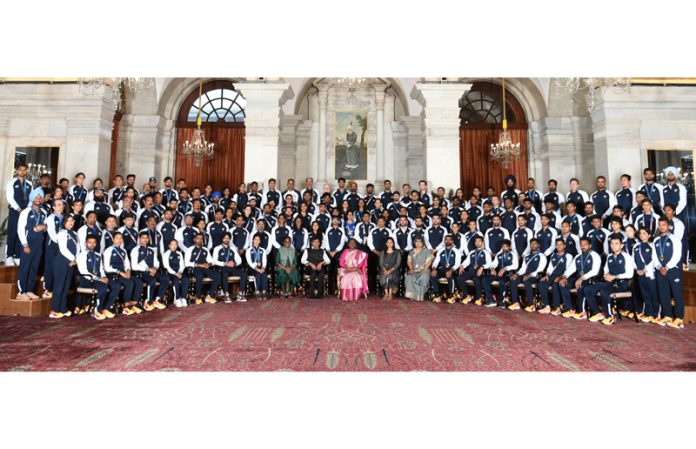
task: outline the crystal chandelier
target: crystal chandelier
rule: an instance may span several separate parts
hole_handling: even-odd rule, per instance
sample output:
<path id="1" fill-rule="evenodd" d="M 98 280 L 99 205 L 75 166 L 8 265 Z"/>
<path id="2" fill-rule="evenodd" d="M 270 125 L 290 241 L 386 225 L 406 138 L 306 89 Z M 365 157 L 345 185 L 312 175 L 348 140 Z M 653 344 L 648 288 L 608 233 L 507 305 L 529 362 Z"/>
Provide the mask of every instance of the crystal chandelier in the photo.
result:
<path id="1" fill-rule="evenodd" d="M 41 175 L 46 174 L 50 176 L 52 175 L 52 170 L 47 166 L 42 164 L 32 163 L 28 163 L 27 166 L 26 179 L 31 183 L 33 187 L 38 187 Z"/>
<path id="2" fill-rule="evenodd" d="M 520 143 L 513 143 L 510 134 L 507 130 L 505 83 L 504 77 L 502 80 L 503 104 L 503 130 L 499 138 L 499 143 L 490 145 L 490 155 L 492 160 L 502 162 L 503 168 L 509 168 L 511 159 L 519 157 L 521 152 Z"/>
<path id="3" fill-rule="evenodd" d="M 111 90 L 111 98 L 114 110 L 118 110 L 121 105 L 121 91 L 122 87 L 130 90 L 135 94 L 142 90 L 151 89 L 154 85 L 154 78 L 128 77 L 114 77 L 110 78 L 79 78 L 78 84 L 81 93 L 88 96 L 92 96 L 96 95 L 102 86 Z"/>
<path id="4" fill-rule="evenodd" d="M 346 77 L 342 78 L 337 78 L 332 85 L 352 92 L 367 87 L 369 84 L 369 78 L 359 78 Z"/>
<path id="5" fill-rule="evenodd" d="M 623 93 L 629 89 L 631 85 L 631 78 L 613 78 L 572 77 L 568 78 L 553 78 L 558 92 L 558 89 L 566 90 L 572 97 L 579 92 L 586 91 L 585 94 L 587 98 L 588 110 L 590 112 L 594 111 L 596 104 L 596 98 L 598 91 L 601 96 L 601 89 L 608 87 L 619 93 Z"/>
<path id="6" fill-rule="evenodd" d="M 194 164 L 196 167 L 200 167 L 204 157 L 209 160 L 213 159 L 214 153 L 214 143 L 210 143 L 205 140 L 204 132 L 201 128 L 202 121 L 201 116 L 202 81 L 200 78 L 199 87 L 199 97 L 197 119 L 197 127 L 194 132 L 192 141 L 185 141 L 183 148 L 183 155 L 194 155 Z"/>

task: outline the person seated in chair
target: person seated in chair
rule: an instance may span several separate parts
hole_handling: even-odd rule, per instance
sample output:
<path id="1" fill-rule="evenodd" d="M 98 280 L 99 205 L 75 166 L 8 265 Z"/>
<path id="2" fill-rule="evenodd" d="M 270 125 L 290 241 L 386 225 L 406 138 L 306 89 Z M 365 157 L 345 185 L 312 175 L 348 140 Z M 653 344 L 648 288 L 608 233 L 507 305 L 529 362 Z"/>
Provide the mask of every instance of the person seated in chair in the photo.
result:
<path id="1" fill-rule="evenodd" d="M 456 282 L 459 288 L 462 293 L 466 292 L 466 281 L 470 280 L 474 281 L 476 305 L 483 305 L 483 289 L 482 282 L 484 271 L 489 269 L 492 262 L 491 252 L 484 248 L 484 237 L 477 234 L 474 238 L 475 249 L 469 252 L 468 256 L 464 260 L 457 270 L 458 274 L 456 278 Z M 468 294 L 462 299 L 462 303 L 466 304 L 470 302 L 475 298 Z"/>
<path id="2" fill-rule="evenodd" d="M 460 255 L 453 244 L 453 239 L 451 235 L 444 236 L 444 247 L 439 249 L 436 253 L 434 261 L 432 265 L 431 276 L 430 280 L 433 297 L 433 302 L 437 303 L 441 302 L 442 297 L 439 293 L 439 278 L 444 277 L 447 281 L 447 299 L 450 304 L 456 300 L 454 296 L 454 275 L 460 264 Z"/>
<path id="3" fill-rule="evenodd" d="M 573 262 L 575 270 L 574 274 L 565 281 L 560 281 L 561 293 L 564 305 L 564 317 L 572 316 L 578 320 L 588 318 L 585 309 L 585 289 L 594 283 L 596 278 L 599 274 L 601 266 L 601 259 L 600 255 L 591 249 L 591 239 L 583 236 L 580 240 L 580 253 L 575 257 Z M 577 295 L 578 307 L 574 308 L 571 302 L 570 291 L 573 288 L 577 289 Z"/>
<path id="4" fill-rule="evenodd" d="M 124 241 L 122 232 L 116 231 L 113 237 L 113 245 L 105 250 L 103 256 L 104 271 L 109 279 L 109 296 L 108 303 L 114 305 L 123 287 L 123 294 L 124 306 L 122 310 L 122 314 L 127 315 L 138 314 L 143 311 L 137 306 L 142 292 L 142 282 L 135 282 L 131 274 L 131 267 L 129 258 L 127 252 L 123 247 Z"/>
<path id="5" fill-rule="evenodd" d="M 118 295 L 110 295 L 109 300 L 106 300 L 108 288 L 109 280 L 106 276 L 102 262 L 102 256 L 95 251 L 97 244 L 97 235 L 87 235 L 85 244 L 87 250 L 78 253 L 76 259 L 76 264 L 79 271 L 79 287 L 94 289 L 96 292 L 96 301 L 92 315 L 95 319 L 100 320 L 114 318 L 115 314 L 110 309 L 114 304 Z M 72 250 L 72 246 L 76 244 L 77 240 L 76 236 L 66 233 L 65 236 L 66 247 Z M 76 314 L 80 314 L 84 313 L 85 309 L 81 308 L 75 310 Z M 120 285 L 115 288 L 120 291 Z"/>
<path id="6" fill-rule="evenodd" d="M 298 266 L 297 254 L 292 244 L 292 240 L 290 236 L 286 235 L 281 242 L 282 246 L 274 250 L 275 256 L 276 282 L 280 285 L 281 295 L 285 298 L 295 294 L 296 290 L 300 283 L 300 278 Z"/>
<path id="7" fill-rule="evenodd" d="M 610 247 L 611 253 L 607 258 L 604 269 L 603 281 L 598 282 L 586 288 L 585 296 L 589 304 L 591 315 L 589 321 L 592 322 L 602 321 L 603 324 L 608 325 L 614 324 L 615 320 L 612 309 L 611 294 L 628 291 L 629 287 L 629 279 L 633 278 L 635 270 L 635 265 L 632 257 L 626 253 L 622 251 L 623 243 L 621 239 L 617 237 L 613 237 L 610 241 Z M 598 309 L 596 298 L 598 292 L 602 299 L 602 312 Z"/>
<path id="8" fill-rule="evenodd" d="M 511 292 L 511 303 L 508 309 L 517 311 L 520 307 L 518 293 L 518 280 L 520 277 L 525 289 L 527 304 L 524 311 L 531 312 L 536 310 L 534 303 L 534 295 L 533 284 L 536 284 L 540 273 L 542 273 L 546 267 L 547 261 L 546 257 L 541 251 L 541 245 L 538 239 L 534 238 L 530 240 L 530 253 L 524 257 L 522 265 L 517 273 L 511 277 L 511 282 L 510 286 Z"/>
<path id="9" fill-rule="evenodd" d="M 308 293 L 312 299 L 322 299 L 325 285 L 325 278 L 324 267 L 330 265 L 330 259 L 327 253 L 321 246 L 321 240 L 315 237 L 311 242 L 311 246 L 303 252 L 301 263 L 309 268 L 306 273 L 310 276 Z"/>
<path id="10" fill-rule="evenodd" d="M 189 283 L 189 277 L 184 274 L 185 265 L 183 253 L 178 249 L 178 245 L 176 239 L 171 239 L 168 244 L 168 249 L 163 253 L 162 257 L 164 266 L 167 271 L 170 283 L 174 294 L 174 298 L 173 302 L 176 307 L 188 307 L 187 298 Z"/>
<path id="11" fill-rule="evenodd" d="M 131 251 L 131 265 L 134 271 L 147 286 L 147 292 L 146 297 L 143 301 L 143 309 L 148 312 L 157 309 L 161 310 L 165 308 L 166 299 L 165 295 L 169 284 L 169 277 L 164 273 L 159 272 L 160 265 L 155 248 L 149 246 L 150 236 L 147 230 L 142 230 L 139 234 L 139 245 Z M 159 287 L 155 286 L 159 282 Z"/>
<path id="12" fill-rule="evenodd" d="M 194 280 L 194 290 L 195 304 L 202 304 L 204 300 L 207 303 L 216 303 L 217 301 L 214 297 L 220 284 L 221 278 L 220 273 L 212 269 L 213 261 L 212 257 L 207 248 L 203 246 L 204 237 L 201 233 L 197 233 L 194 238 L 194 245 L 188 248 L 185 253 L 185 266 L 192 269 Z M 210 278 L 211 282 L 207 294 L 204 299 L 201 299 L 203 288 L 203 279 L 206 277 Z"/>
<path id="13" fill-rule="evenodd" d="M 538 288 L 542 304 L 542 309 L 538 309 L 541 314 L 549 313 L 555 316 L 561 315 L 560 303 L 561 299 L 560 286 L 561 281 L 566 281 L 574 271 L 573 256 L 566 252 L 566 246 L 565 242 L 561 237 L 555 240 L 555 251 L 551 257 L 545 275 L 539 279 Z M 549 286 L 552 291 L 552 308 L 549 304 Z"/>
<path id="14" fill-rule="evenodd" d="M 235 248 L 230 245 L 231 237 L 230 233 L 225 233 L 222 238 L 222 243 L 214 248 L 213 255 L 213 264 L 219 268 L 221 275 L 221 280 L 225 303 L 231 303 L 232 301 L 229 292 L 229 277 L 234 276 L 239 277 L 239 288 L 236 300 L 241 302 L 245 301 L 246 288 L 247 284 L 247 275 L 245 271 L 242 267 L 242 260 Z"/>
<path id="15" fill-rule="evenodd" d="M 253 236 L 252 244 L 246 252 L 246 258 L 247 264 L 250 269 L 251 273 L 254 277 L 255 291 L 255 296 L 257 299 L 264 300 L 268 299 L 267 295 L 268 285 L 268 274 L 266 270 L 267 262 L 267 254 L 261 245 L 261 235 L 257 233 Z"/>
<path id="16" fill-rule="evenodd" d="M 510 240 L 506 239 L 502 242 L 501 250 L 498 254 L 492 261 L 490 267 L 492 273 L 484 277 L 483 284 L 486 300 L 484 304 L 487 307 L 505 307 L 505 294 L 509 283 L 519 265 L 519 257 L 517 253 L 511 249 L 512 244 Z M 497 300 L 492 293 L 492 281 L 499 281 Z"/>

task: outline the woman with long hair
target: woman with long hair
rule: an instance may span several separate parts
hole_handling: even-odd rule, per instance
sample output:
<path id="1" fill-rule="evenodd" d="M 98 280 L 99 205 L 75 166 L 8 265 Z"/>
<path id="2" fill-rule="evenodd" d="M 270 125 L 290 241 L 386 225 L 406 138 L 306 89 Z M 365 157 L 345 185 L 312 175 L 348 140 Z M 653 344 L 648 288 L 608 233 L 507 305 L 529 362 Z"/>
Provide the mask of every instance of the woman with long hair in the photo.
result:
<path id="1" fill-rule="evenodd" d="M 345 301 L 357 301 L 361 295 L 367 296 L 368 291 L 367 272 L 367 261 L 368 257 L 365 252 L 357 248 L 357 241 L 354 239 L 350 239 L 347 244 L 347 248 L 342 252 L 339 263 L 339 286 L 341 298 Z"/>
<path id="2" fill-rule="evenodd" d="M 401 252 L 395 246 L 395 242 L 392 237 L 388 237 L 385 242 L 385 250 L 379 255 L 379 281 L 384 289 L 384 295 L 383 299 L 388 300 L 392 300 L 394 291 L 398 290 L 401 271 Z"/>

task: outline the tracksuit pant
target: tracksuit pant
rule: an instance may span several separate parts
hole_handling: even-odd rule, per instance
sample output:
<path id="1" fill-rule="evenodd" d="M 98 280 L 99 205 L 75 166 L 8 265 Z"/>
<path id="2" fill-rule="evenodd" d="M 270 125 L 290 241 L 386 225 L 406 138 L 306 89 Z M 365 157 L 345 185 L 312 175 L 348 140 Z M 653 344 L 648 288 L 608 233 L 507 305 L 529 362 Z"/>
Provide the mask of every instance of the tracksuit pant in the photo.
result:
<path id="1" fill-rule="evenodd" d="M 266 292 L 268 289 L 268 274 L 266 271 L 262 272 L 258 272 L 257 270 L 252 269 L 250 273 L 254 276 L 255 290 L 258 292 Z"/>
<path id="2" fill-rule="evenodd" d="M 52 291 L 53 295 L 51 299 L 51 311 L 62 313 L 67 313 L 67 297 L 74 273 L 75 269 L 69 265 L 69 261 L 61 255 L 58 255 L 52 263 L 52 268 L 46 270 L 46 273 L 51 272 L 51 276 L 53 280 Z"/>
<path id="3" fill-rule="evenodd" d="M 95 308 L 100 314 L 106 309 L 110 309 L 114 304 L 120 290 L 120 284 L 112 286 L 112 294 L 114 289 L 116 290 L 115 295 L 109 295 L 107 300 L 107 292 L 108 292 L 110 283 L 106 284 L 102 282 L 88 279 L 80 275 L 79 282 L 79 287 L 86 288 L 92 288 L 96 290 Z"/>
<path id="4" fill-rule="evenodd" d="M 498 304 L 502 304 L 504 300 L 504 296 L 506 292 L 508 284 L 511 284 L 510 280 L 510 276 L 506 271 L 503 276 L 499 276 L 496 274 L 490 274 L 484 277 L 482 282 L 485 296 L 486 302 L 490 302 L 493 301 L 493 288 L 492 284 L 495 280 L 499 282 L 498 291 Z"/>
<path id="5" fill-rule="evenodd" d="M 511 303 L 515 303 L 519 302 L 518 293 L 518 286 L 519 282 L 522 282 L 524 286 L 527 306 L 534 304 L 534 293 L 533 284 L 537 284 L 538 279 L 534 276 L 530 276 L 526 281 L 522 281 L 522 277 L 518 277 L 518 282 L 512 282 L 510 286 L 511 294 Z"/>
<path id="6" fill-rule="evenodd" d="M 123 301 L 138 301 L 141 295 L 135 296 L 137 286 L 140 285 L 140 293 L 142 293 L 142 282 L 132 277 L 127 279 L 119 276 L 110 277 L 108 285 L 109 293 L 108 304 L 114 305 L 121 292 L 121 287 L 123 287 Z"/>
<path id="7" fill-rule="evenodd" d="M 477 276 L 476 273 L 477 270 L 472 267 L 468 267 L 460 276 L 456 277 L 456 281 L 457 285 L 462 293 L 467 293 L 465 281 L 473 280 L 475 291 L 476 298 L 480 298 L 482 296 L 483 292 L 482 280 L 484 276 Z"/>
<path id="8" fill-rule="evenodd" d="M 432 294 L 435 296 L 439 294 L 439 278 L 447 278 L 447 292 L 450 296 L 454 293 L 455 281 L 455 275 L 454 270 L 449 278 L 446 277 L 446 272 L 450 269 L 445 267 L 438 267 L 436 270 L 436 275 L 431 277 L 430 281 L 431 285 Z"/>
<path id="9" fill-rule="evenodd" d="M 556 309 L 560 307 L 561 297 L 561 291 L 562 289 L 558 282 L 554 282 L 554 278 L 550 278 L 546 281 L 540 281 L 538 284 L 538 289 L 541 300 L 544 307 L 551 305 L 552 309 Z M 551 304 L 549 304 L 549 288 L 551 288 Z"/>
<path id="10" fill-rule="evenodd" d="M 193 268 L 194 284 L 194 295 L 198 298 L 202 297 L 203 285 L 203 280 L 206 276 L 212 280 L 209 287 L 208 292 L 208 296 L 214 297 L 219 286 L 221 281 L 221 277 L 219 272 L 211 269 L 206 269 L 198 267 Z"/>
<path id="11" fill-rule="evenodd" d="M 587 287 L 584 291 L 587 302 L 590 309 L 590 314 L 594 315 L 600 312 L 597 302 L 597 294 L 599 293 L 601 297 L 602 309 L 605 316 L 613 316 L 613 312 L 611 306 L 611 300 L 610 295 L 613 293 L 624 292 L 628 291 L 628 283 L 626 279 L 618 280 L 618 279 L 613 282 L 598 282 L 593 285 Z"/>
<path id="12" fill-rule="evenodd" d="M 683 281 L 681 265 L 667 271 L 666 276 L 656 272 L 658 296 L 660 301 L 663 316 L 673 318 L 684 319 Z M 674 299 L 674 312 L 673 314 L 671 300 Z"/>
<path id="13" fill-rule="evenodd" d="M 646 315 L 656 318 L 659 316 L 660 303 L 657 291 L 657 283 L 656 279 L 650 279 L 644 275 L 642 276 L 636 276 L 637 284 L 639 292 L 643 300 L 644 307 L 642 312 Z"/>
<path id="14" fill-rule="evenodd" d="M 19 293 L 24 294 L 28 292 L 33 292 L 36 283 L 36 279 L 44 248 L 44 242 L 42 238 L 37 240 L 29 241 L 30 254 L 26 254 L 22 247 L 20 259 L 20 265 L 18 275 L 18 281 Z"/>
<path id="15" fill-rule="evenodd" d="M 186 299 L 188 294 L 189 282 L 189 277 L 184 273 L 181 278 L 171 274 L 169 274 L 168 277 L 173 290 L 175 299 Z"/>
<path id="16" fill-rule="evenodd" d="M 54 269 L 53 265 L 57 263 L 59 254 L 58 245 L 48 238 L 46 238 L 47 243 L 45 248 L 44 267 L 44 280 L 43 285 L 45 291 L 54 292 Z"/>
<path id="17" fill-rule="evenodd" d="M 169 276 L 164 273 L 157 273 L 153 276 L 148 273 L 150 272 L 141 272 L 140 277 L 147 286 L 145 301 L 152 302 L 156 298 L 162 299 L 165 298 L 166 292 L 169 285 Z M 156 286 L 157 282 L 159 282 L 159 287 Z"/>
<path id="18" fill-rule="evenodd" d="M 247 276 L 246 272 L 243 268 L 239 266 L 233 267 L 220 267 L 221 283 L 223 291 L 227 294 L 229 293 L 229 277 L 234 276 L 239 277 L 239 292 L 242 293 L 246 292 L 247 280 Z"/>
<path id="19" fill-rule="evenodd" d="M 18 221 L 20 212 L 10 208 L 8 216 L 7 232 L 6 257 L 20 258 L 20 255 L 22 250 L 22 246 L 17 233 Z"/>

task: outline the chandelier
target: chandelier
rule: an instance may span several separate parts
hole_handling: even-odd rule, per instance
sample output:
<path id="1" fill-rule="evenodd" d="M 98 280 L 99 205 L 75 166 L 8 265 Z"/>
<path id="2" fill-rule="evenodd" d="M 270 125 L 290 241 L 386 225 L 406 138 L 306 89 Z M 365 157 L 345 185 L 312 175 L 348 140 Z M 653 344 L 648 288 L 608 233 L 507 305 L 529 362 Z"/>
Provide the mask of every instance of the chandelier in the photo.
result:
<path id="1" fill-rule="evenodd" d="M 186 140 L 183 146 L 183 155 L 194 155 L 194 164 L 197 168 L 201 166 L 203 158 L 210 160 L 213 159 L 214 153 L 214 143 L 210 143 L 205 140 L 204 132 L 201 128 L 202 121 L 201 116 L 202 81 L 200 78 L 199 85 L 199 95 L 197 119 L 196 121 L 197 127 L 194 132 L 192 141 Z"/>
<path id="2" fill-rule="evenodd" d="M 521 152 L 520 143 L 513 143 L 510 134 L 507 129 L 505 83 L 504 77 L 502 80 L 503 104 L 503 130 L 499 138 L 499 143 L 490 145 L 490 155 L 492 160 L 502 162 L 503 168 L 509 168 L 510 162 L 513 159 L 519 157 Z"/>
<path id="3" fill-rule="evenodd" d="M 342 78 L 338 78 L 334 81 L 333 86 L 353 92 L 369 86 L 369 78 L 359 78 L 346 77 Z"/>
<path id="4" fill-rule="evenodd" d="M 557 90 L 561 89 L 566 90 L 572 97 L 579 92 L 585 91 L 587 102 L 589 112 L 593 112 L 596 106 L 596 101 L 597 93 L 601 94 L 601 88 L 611 88 L 618 93 L 622 93 L 628 90 L 631 85 L 631 78 L 615 78 L 571 77 L 569 78 L 554 78 L 554 80 Z"/>
<path id="5" fill-rule="evenodd" d="M 121 100 L 122 87 L 130 90 L 135 94 L 142 90 L 151 89 L 154 85 L 154 78 L 128 77 L 113 77 L 111 78 L 79 78 L 78 84 L 80 92 L 84 95 L 91 96 L 97 95 L 98 91 L 103 87 L 111 90 L 111 98 L 114 110 L 118 110 L 122 105 Z"/>

